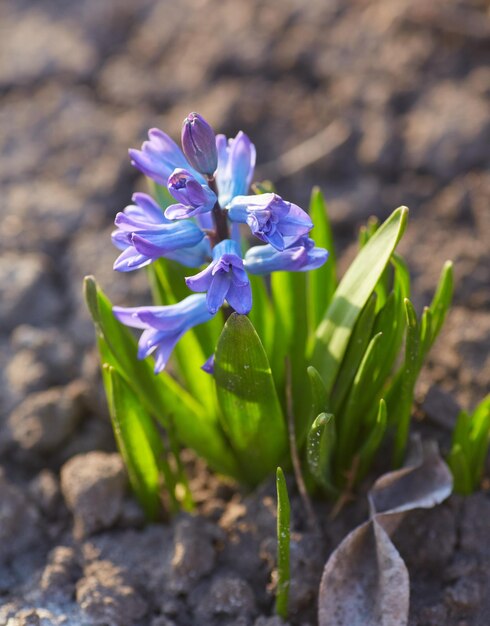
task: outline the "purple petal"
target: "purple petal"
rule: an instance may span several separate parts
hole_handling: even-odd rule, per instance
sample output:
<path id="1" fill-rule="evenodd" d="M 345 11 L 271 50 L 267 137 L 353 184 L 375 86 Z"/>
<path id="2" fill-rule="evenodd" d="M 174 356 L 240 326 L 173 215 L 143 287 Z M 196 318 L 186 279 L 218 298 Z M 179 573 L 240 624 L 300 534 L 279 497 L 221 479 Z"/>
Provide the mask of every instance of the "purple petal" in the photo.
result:
<path id="1" fill-rule="evenodd" d="M 231 307 L 239 314 L 245 314 L 249 313 L 252 307 L 252 295 L 250 283 L 242 286 L 238 286 L 232 283 L 226 296 L 226 299 Z"/>
<path id="2" fill-rule="evenodd" d="M 132 271 L 143 267 L 151 263 L 153 259 L 136 250 L 133 246 L 129 246 L 122 252 L 113 264 L 113 269 L 117 271 L 124 272 Z"/>
<path id="3" fill-rule="evenodd" d="M 195 275 L 185 278 L 186 285 L 193 291 L 198 292 L 204 292 L 208 290 L 213 279 L 213 264 L 210 264 L 207 268 Z"/>
<path id="4" fill-rule="evenodd" d="M 231 278 L 229 273 L 219 273 L 214 276 L 207 292 L 206 300 L 209 312 L 215 314 L 222 305 L 231 284 Z"/>
<path id="5" fill-rule="evenodd" d="M 112 310 L 115 317 L 123 324 L 134 328 L 147 329 L 148 325 L 141 320 L 139 316 L 140 313 L 147 310 L 147 307 L 124 307 L 114 306 Z"/>

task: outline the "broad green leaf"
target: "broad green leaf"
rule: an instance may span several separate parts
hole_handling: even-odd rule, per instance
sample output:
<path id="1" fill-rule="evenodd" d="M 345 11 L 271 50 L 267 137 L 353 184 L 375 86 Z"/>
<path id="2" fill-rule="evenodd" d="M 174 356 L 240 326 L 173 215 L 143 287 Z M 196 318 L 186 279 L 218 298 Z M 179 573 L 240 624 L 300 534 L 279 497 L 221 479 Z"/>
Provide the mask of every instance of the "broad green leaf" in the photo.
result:
<path id="1" fill-rule="evenodd" d="M 325 386 L 317 370 L 312 366 L 307 367 L 307 373 L 309 377 L 312 400 L 312 415 L 318 415 L 326 411 L 328 398 Z"/>
<path id="2" fill-rule="evenodd" d="M 438 335 L 441 329 L 445 319 L 447 311 L 451 303 L 454 288 L 453 269 L 453 265 L 451 261 L 446 261 L 443 268 L 436 291 L 431 304 L 430 308 L 432 315 L 432 343 Z"/>
<path id="3" fill-rule="evenodd" d="M 93 277 L 86 277 L 84 287 L 87 304 L 96 328 L 97 336 L 104 338 L 107 363 L 115 367 L 131 388 L 149 413 L 165 427 L 169 427 L 169 417 L 173 421 L 178 438 L 185 445 L 193 449 L 205 459 L 217 471 L 236 477 L 239 471 L 215 416 L 210 414 L 182 387 L 166 372 L 154 375 L 152 359 L 138 360 L 136 342 L 132 333 L 113 316 L 111 303 L 97 286 Z"/>
<path id="4" fill-rule="evenodd" d="M 178 503 L 175 496 L 175 479 L 166 462 L 165 453 L 160 436 L 150 416 L 142 406 L 137 397 L 121 376 L 116 371 L 113 367 L 107 366 L 108 378 L 104 377 L 105 382 L 111 382 L 106 387 L 106 393 L 110 399 L 111 419 L 118 448 L 125 462 L 131 485 L 147 516 L 151 520 L 155 520 L 161 511 L 161 499 L 160 470 L 163 462 L 166 470 L 165 481 L 172 512 L 178 511 Z"/>
<path id="5" fill-rule="evenodd" d="M 307 458 L 309 470 L 315 479 L 317 483 L 331 495 L 335 495 L 336 491 L 333 482 L 332 474 L 333 456 L 336 445 L 336 429 L 334 415 L 321 412 L 314 421 L 309 431 L 307 439 Z"/>
<path id="6" fill-rule="evenodd" d="M 374 457 L 380 446 L 385 434 L 387 425 L 387 410 L 385 401 L 381 399 L 378 406 L 378 410 L 375 423 L 368 434 L 364 444 L 361 447 L 358 454 L 359 461 L 356 470 L 356 480 L 357 482 L 363 478 L 369 470 L 373 461 Z"/>
<path id="7" fill-rule="evenodd" d="M 337 285 L 336 264 L 336 258 L 332 232 L 325 201 L 320 188 L 315 187 L 312 192 L 309 211 L 314 227 L 310 235 L 315 241 L 316 246 L 326 248 L 329 253 L 329 258 L 323 266 L 314 271 L 308 273 L 308 310 L 311 329 L 315 330 L 323 318 L 330 303 Z"/>
<path id="8" fill-rule="evenodd" d="M 420 329 L 415 310 L 410 301 L 407 298 L 405 301 L 407 324 L 405 352 L 400 397 L 395 400 L 393 410 L 395 414 L 396 426 L 394 456 L 394 463 L 396 467 L 400 466 L 403 460 L 407 443 L 409 430 L 411 413 L 415 383 L 420 369 Z"/>
<path id="9" fill-rule="evenodd" d="M 290 505 L 286 482 L 282 469 L 278 467 L 276 473 L 277 507 L 277 579 L 275 611 L 277 615 L 286 620 L 288 616 L 288 604 L 290 584 Z"/>
<path id="10" fill-rule="evenodd" d="M 221 410 L 222 425 L 242 469 L 245 481 L 254 484 L 258 483 L 276 467 L 287 451 L 287 430 L 266 354 L 261 342 L 250 320 L 245 316 L 233 313 L 226 323 L 217 345 L 214 370 L 218 399 Z"/>
<path id="11" fill-rule="evenodd" d="M 330 406 L 334 414 L 338 414 L 345 400 L 354 380 L 355 376 L 370 340 L 375 318 L 376 296 L 373 292 L 368 300 L 361 313 L 355 325 L 346 351 L 339 370 L 330 401 Z"/>
<path id="12" fill-rule="evenodd" d="M 316 367 L 325 383 L 328 391 L 331 391 L 357 319 L 384 271 L 396 246 L 403 234 L 407 221 L 408 211 L 407 207 L 400 207 L 391 215 L 373 235 L 355 258 L 339 285 L 324 319 L 317 330 L 312 359 L 312 364 Z"/>

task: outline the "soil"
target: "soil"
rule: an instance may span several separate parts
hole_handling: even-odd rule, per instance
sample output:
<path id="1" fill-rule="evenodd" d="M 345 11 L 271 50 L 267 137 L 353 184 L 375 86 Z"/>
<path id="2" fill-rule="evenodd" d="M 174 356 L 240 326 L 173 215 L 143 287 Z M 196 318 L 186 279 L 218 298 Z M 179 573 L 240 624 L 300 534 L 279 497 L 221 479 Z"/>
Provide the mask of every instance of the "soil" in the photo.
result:
<path id="1" fill-rule="evenodd" d="M 69 3 L 62 0 L 4 0 L 0 5 L 0 186 L 0 626 L 194 626 L 280 626 L 273 616 L 272 576 L 275 546 L 274 484 L 268 483 L 252 494 L 212 477 L 198 460 L 188 458 L 200 512 L 148 527 L 127 489 L 126 478 L 115 448 L 98 374 L 92 329 L 81 295 L 81 277 L 93 272 L 115 303 L 128 306 L 149 301 L 144 274 L 117 275 L 111 269 L 116 253 L 109 241 L 113 217 L 145 183 L 127 160 L 127 147 L 139 147 L 148 128 L 158 126 L 177 137 L 183 116 L 197 109 L 219 130 L 230 135 L 243 128 L 254 140 L 258 154 L 258 176 L 271 176 L 283 196 L 305 206 L 312 185 L 320 184 L 328 201 L 343 269 L 353 256 L 356 231 L 371 213 L 382 219 L 400 203 L 411 207 L 410 223 L 401 247 L 413 275 L 414 302 L 419 310 L 429 302 L 444 260 L 454 260 L 456 279 L 454 305 L 421 377 L 415 427 L 437 439 L 446 453 L 458 407 L 470 409 L 487 393 L 490 376 L 490 212 L 487 205 L 490 194 L 490 15 L 485 1 L 341 0 L 219 2 L 215 0 L 186 0 L 176 3 L 154 0 L 85 0 Z M 490 621 L 490 493 L 483 488 L 468 498 L 454 496 L 434 510 L 410 514 L 393 539 L 409 568 L 411 580 L 410 626 L 486 626 Z M 324 562 L 348 531 L 367 518 L 366 488 L 332 522 L 328 503 L 315 503 L 324 534 L 321 541 L 308 532 L 301 504 L 291 483 L 294 528 L 292 556 L 291 626 L 313 626 L 316 622 L 316 595 Z M 316 135 L 318 139 L 286 158 L 279 157 Z"/>

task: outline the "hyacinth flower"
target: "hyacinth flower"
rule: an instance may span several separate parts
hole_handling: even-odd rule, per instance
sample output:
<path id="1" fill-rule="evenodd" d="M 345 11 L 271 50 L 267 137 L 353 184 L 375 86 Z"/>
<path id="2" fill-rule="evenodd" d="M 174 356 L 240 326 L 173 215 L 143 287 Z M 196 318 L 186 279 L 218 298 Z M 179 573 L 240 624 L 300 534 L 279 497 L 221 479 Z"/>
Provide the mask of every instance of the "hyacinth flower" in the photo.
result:
<path id="1" fill-rule="evenodd" d="M 138 343 L 138 358 L 143 359 L 153 353 L 155 360 L 155 373 L 161 372 L 165 367 L 172 352 L 179 339 L 190 329 L 197 325 L 209 321 L 213 316 L 208 309 L 205 296 L 194 293 L 175 305 L 163 306 L 132 307 L 128 308 L 120 307 L 113 307 L 113 312 L 117 319 L 127 326 L 143 330 Z"/>
<path id="2" fill-rule="evenodd" d="M 235 222 L 247 223 L 254 236 L 271 245 L 278 250 L 282 250 L 294 244 L 299 239 L 312 230 L 313 224 L 308 214 L 295 204 L 285 201 L 278 195 L 274 193 L 266 193 L 261 195 L 249 196 L 236 196 L 230 203 L 228 213 L 230 219 Z"/>
<path id="3" fill-rule="evenodd" d="M 202 185 L 193 177 L 191 173 L 184 169 L 178 168 L 169 177 L 167 186 L 170 193 L 179 203 L 168 206 L 165 212 L 165 217 L 170 220 L 179 220 L 192 217 L 206 213 L 212 210 L 217 201 L 217 195 L 206 185 Z"/>
<path id="4" fill-rule="evenodd" d="M 114 245 L 123 251 L 114 263 L 114 269 L 123 272 L 132 271 L 150 264 L 155 259 L 165 257 L 179 260 L 183 264 L 189 267 L 198 267 L 203 263 L 209 254 L 209 243 L 204 239 L 205 234 L 197 225 L 191 222 L 184 222 L 174 223 L 165 218 L 162 210 L 158 205 L 149 195 L 142 193 L 135 193 L 132 198 L 134 203 L 116 215 L 115 223 L 117 230 L 112 233 L 112 241 Z"/>
<path id="5" fill-rule="evenodd" d="M 103 375 L 116 434 L 136 492 L 158 509 L 161 505 L 159 486 L 163 481 L 174 496 L 185 482 L 179 475 L 172 484 L 172 468 L 179 468 L 178 458 L 160 470 L 163 457 L 150 423 L 155 418 L 166 431 L 171 455 L 183 445 L 205 458 L 212 468 L 252 486 L 258 484 L 287 459 L 295 445 L 315 484 L 333 498 L 352 488 L 366 473 L 389 428 L 394 427 L 393 459 L 400 466 L 407 442 L 415 382 L 425 357 L 442 326 L 452 291 L 452 269 L 447 265 L 433 301 L 419 320 L 410 302 L 409 276 L 403 260 L 394 252 L 407 224 L 407 209 L 401 206 L 381 225 L 372 224 L 362 233 L 358 255 L 338 285 L 333 254 L 326 264 L 333 242 L 326 208 L 320 190 L 314 191 L 308 213 L 275 193 L 249 195 L 255 164 L 255 147 L 242 131 L 231 139 L 217 135 L 202 117 L 193 113 L 183 122 L 181 150 L 164 132 L 153 129 L 140 151 L 131 151 L 133 164 L 174 197 L 172 205 L 157 186 L 159 204 L 145 194 L 134 194 L 133 203 L 117 215 L 113 243 L 122 251 L 114 266 L 122 272 L 146 266 L 155 305 L 132 308 L 114 307 L 91 278 L 86 283 L 87 301 L 97 329 L 97 338 L 104 367 Z M 239 236 L 241 224 L 247 224 L 258 246 Z M 136 348 L 136 339 L 126 326 L 142 331 Z M 172 353 L 173 364 L 164 372 Z M 195 268 L 195 275 L 184 266 Z"/>
<path id="6" fill-rule="evenodd" d="M 225 301 L 238 313 L 245 314 L 250 312 L 252 305 L 251 287 L 237 243 L 233 240 L 227 239 L 217 244 L 213 250 L 213 261 L 206 269 L 194 276 L 186 278 L 186 284 L 192 291 L 201 292 L 207 292 L 206 301 L 210 313 L 215 314 Z"/>
<path id="7" fill-rule="evenodd" d="M 299 271 L 303 272 L 313 270 L 319 268 L 327 261 L 328 255 L 328 251 L 323 248 L 315 247 L 314 241 L 308 237 L 303 237 L 292 246 L 280 252 L 271 245 L 257 246 L 251 248 L 246 252 L 244 265 L 247 271 L 256 275 L 266 275 L 276 271 Z"/>

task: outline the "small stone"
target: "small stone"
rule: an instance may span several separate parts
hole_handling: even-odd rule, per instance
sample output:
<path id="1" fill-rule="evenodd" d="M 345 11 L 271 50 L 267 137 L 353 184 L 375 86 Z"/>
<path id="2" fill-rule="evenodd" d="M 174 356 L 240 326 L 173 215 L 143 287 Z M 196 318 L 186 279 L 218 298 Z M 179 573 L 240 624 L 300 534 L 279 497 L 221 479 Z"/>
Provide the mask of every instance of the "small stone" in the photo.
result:
<path id="1" fill-rule="evenodd" d="M 31 394 L 15 408 L 9 417 L 8 423 L 13 441 L 25 451 L 41 453 L 49 453 L 58 449 L 74 431 L 83 413 L 83 395 L 85 388 L 83 381 L 75 381 L 65 387 L 58 387 Z"/>
<path id="2" fill-rule="evenodd" d="M 172 571 L 170 583 L 172 590 L 181 592 L 189 590 L 199 580 L 213 569 L 216 559 L 216 552 L 215 541 L 223 535 L 219 529 L 202 518 L 184 515 L 177 520 L 174 533 L 174 549 L 171 564 Z"/>
<path id="3" fill-rule="evenodd" d="M 120 456 L 115 453 L 92 452 L 85 454 L 77 455 L 64 464 L 61 470 L 61 489 L 67 505 L 75 516 L 75 536 L 86 536 L 99 530 L 111 527 L 117 520 L 121 513 L 126 483 L 126 476 L 123 462 Z"/>
<path id="4" fill-rule="evenodd" d="M 254 593 L 248 583 L 244 580 L 236 575 L 230 576 L 219 576 L 214 579 L 208 591 L 201 598 L 195 610 L 196 623 L 203 624 L 211 623 L 213 617 L 217 617 L 229 619 L 234 619 L 233 624 L 239 624 L 238 620 L 246 626 L 249 620 L 255 616 L 256 612 L 256 606 Z"/>
<path id="5" fill-rule="evenodd" d="M 85 568 L 84 577 L 76 584 L 76 599 L 80 607 L 93 623 L 109 626 L 134 626 L 135 622 L 146 614 L 148 609 L 146 602 L 132 584 L 125 570 L 116 566 L 112 562 L 102 560 L 92 562 Z"/>

